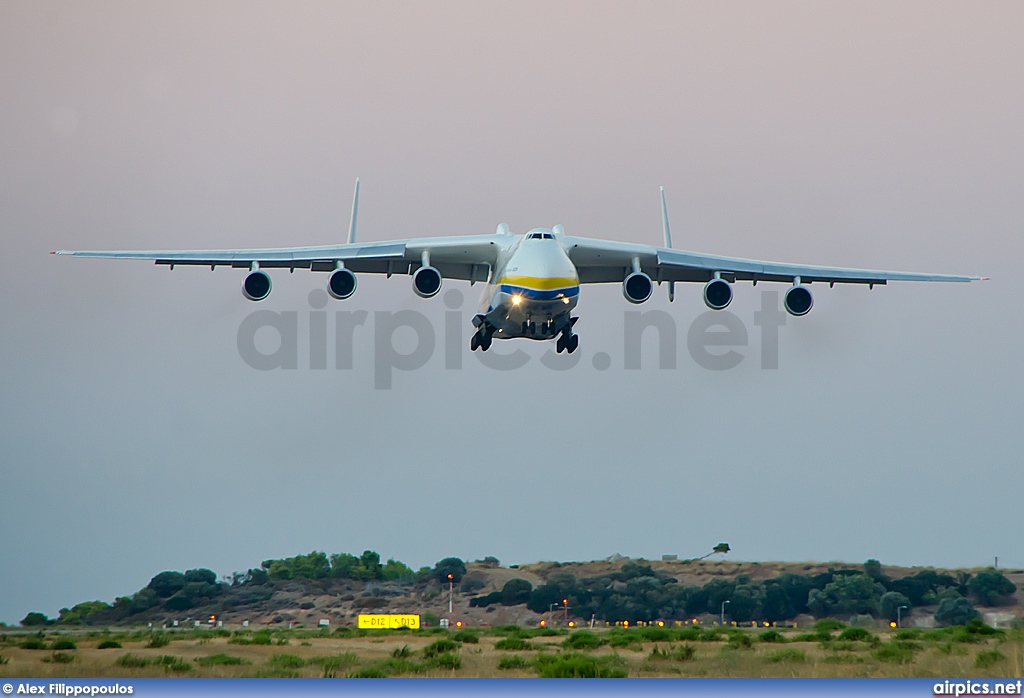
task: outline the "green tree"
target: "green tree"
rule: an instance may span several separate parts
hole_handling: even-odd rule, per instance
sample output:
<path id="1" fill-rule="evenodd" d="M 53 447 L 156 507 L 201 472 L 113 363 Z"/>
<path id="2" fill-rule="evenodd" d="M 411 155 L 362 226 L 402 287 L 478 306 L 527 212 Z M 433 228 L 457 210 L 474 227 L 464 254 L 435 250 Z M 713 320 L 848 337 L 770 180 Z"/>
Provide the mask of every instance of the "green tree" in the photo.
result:
<path id="1" fill-rule="evenodd" d="M 527 603 L 533 590 L 532 584 L 526 580 L 519 578 L 514 578 L 505 583 L 500 593 L 501 597 L 501 604 L 505 606 L 512 606 Z"/>
<path id="2" fill-rule="evenodd" d="M 841 614 L 877 614 L 879 599 L 886 590 L 883 585 L 874 581 L 867 574 L 854 574 L 852 575 L 834 575 L 833 580 L 822 590 L 813 590 L 809 593 L 807 605 L 812 614 L 820 617 Z"/>
<path id="3" fill-rule="evenodd" d="M 456 557 L 448 557 L 437 562 L 434 568 L 434 577 L 443 582 L 448 582 L 448 574 L 452 574 L 452 582 L 458 583 L 466 572 L 466 567 L 464 561 Z"/>
<path id="4" fill-rule="evenodd" d="M 217 583 L 217 575 L 212 571 L 205 568 L 187 570 L 184 575 L 186 583 L 203 583 L 213 585 Z"/>
<path id="5" fill-rule="evenodd" d="M 912 605 L 909 598 L 898 592 L 890 591 L 882 595 L 879 601 L 879 610 L 880 616 L 891 621 L 897 620 L 899 607 L 905 606 L 903 613 L 907 613 Z"/>
<path id="6" fill-rule="evenodd" d="M 64 608 L 60 610 L 60 616 L 57 621 L 59 624 L 75 625 L 79 625 L 87 622 L 88 618 L 94 614 L 111 608 L 110 604 L 101 601 L 81 602 L 70 609 Z"/>
<path id="7" fill-rule="evenodd" d="M 984 606 L 990 606 L 1007 605 L 1008 597 L 1016 591 L 1014 583 L 1007 579 L 1002 572 L 992 567 L 978 573 L 967 582 L 967 590 Z"/>
<path id="8" fill-rule="evenodd" d="M 25 627 L 48 625 L 52 622 L 45 614 L 37 612 L 29 612 L 21 622 L 21 625 Z"/>
<path id="9" fill-rule="evenodd" d="M 884 584 L 889 581 L 888 577 L 882 573 L 881 563 L 875 559 L 869 559 L 864 564 L 864 573 L 874 580 Z"/>
<path id="10" fill-rule="evenodd" d="M 381 576 L 384 581 L 410 580 L 414 574 L 413 570 L 402 562 L 393 559 L 389 559 L 381 571 Z"/>
<path id="11" fill-rule="evenodd" d="M 934 617 L 937 624 L 941 626 L 960 625 L 966 625 L 972 620 L 980 617 L 980 613 L 974 609 L 974 608 L 966 598 L 960 597 L 956 598 L 946 598 L 941 601 Z"/>
<path id="12" fill-rule="evenodd" d="M 185 575 L 176 571 L 164 571 L 152 578 L 148 585 L 156 594 L 159 598 L 168 598 L 183 588 L 186 582 Z"/>

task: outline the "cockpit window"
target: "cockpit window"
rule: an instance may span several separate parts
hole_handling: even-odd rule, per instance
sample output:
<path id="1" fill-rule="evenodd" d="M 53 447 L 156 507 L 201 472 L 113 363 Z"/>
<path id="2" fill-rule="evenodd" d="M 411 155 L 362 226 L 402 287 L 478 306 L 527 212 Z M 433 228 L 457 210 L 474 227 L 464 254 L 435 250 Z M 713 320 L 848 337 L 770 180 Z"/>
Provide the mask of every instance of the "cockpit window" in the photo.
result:
<path id="1" fill-rule="evenodd" d="M 554 235 L 551 233 L 531 233 L 527 235 L 527 239 L 554 239 Z"/>

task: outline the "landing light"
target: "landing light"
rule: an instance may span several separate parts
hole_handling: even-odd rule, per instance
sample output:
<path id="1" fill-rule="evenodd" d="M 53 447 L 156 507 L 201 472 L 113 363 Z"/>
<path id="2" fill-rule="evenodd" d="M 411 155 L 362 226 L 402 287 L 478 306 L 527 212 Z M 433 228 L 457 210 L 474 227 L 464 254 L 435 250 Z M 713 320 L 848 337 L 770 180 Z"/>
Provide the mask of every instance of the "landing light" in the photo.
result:
<path id="1" fill-rule="evenodd" d="M 513 305 L 519 306 L 518 305 L 520 304 L 521 300 L 521 296 L 517 295 L 513 295 L 512 300 Z"/>
<path id="2" fill-rule="evenodd" d="M 563 297 L 563 299 L 562 299 L 564 304 L 568 304 L 570 303 L 570 299 L 567 297 Z"/>

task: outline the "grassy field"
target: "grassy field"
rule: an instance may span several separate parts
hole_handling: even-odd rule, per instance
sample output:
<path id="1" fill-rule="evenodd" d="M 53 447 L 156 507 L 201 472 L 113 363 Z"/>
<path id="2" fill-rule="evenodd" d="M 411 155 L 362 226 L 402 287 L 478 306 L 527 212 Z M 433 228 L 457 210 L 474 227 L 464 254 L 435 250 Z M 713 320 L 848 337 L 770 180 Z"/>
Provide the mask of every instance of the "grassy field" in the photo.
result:
<path id="1" fill-rule="evenodd" d="M 226 630 L 152 631 L 27 634 L 0 635 L 0 677 L 80 678 L 85 677 L 383 677 L 388 676 L 465 677 L 606 676 L 653 677 L 1020 677 L 1024 668 L 1024 632 L 952 628 L 939 630 L 867 631 L 857 628 L 823 631 L 770 631 L 656 627 L 569 632 L 508 627 L 445 632 L 438 629 L 399 631 Z"/>

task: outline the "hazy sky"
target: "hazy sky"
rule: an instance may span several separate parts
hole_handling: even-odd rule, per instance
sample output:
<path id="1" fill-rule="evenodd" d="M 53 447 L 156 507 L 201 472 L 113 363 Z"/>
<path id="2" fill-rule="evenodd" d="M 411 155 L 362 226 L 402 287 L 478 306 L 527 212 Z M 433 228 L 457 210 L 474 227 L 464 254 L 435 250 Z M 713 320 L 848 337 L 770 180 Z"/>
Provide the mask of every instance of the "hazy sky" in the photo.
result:
<path id="1" fill-rule="evenodd" d="M 358 552 L 369 547 L 418 567 L 450 555 L 518 562 L 702 553 L 725 540 L 743 560 L 842 560 L 924 565 L 1024 565 L 1020 536 L 1024 390 L 1021 322 L 1024 203 L 1024 5 L 1018 2 L 651 3 L 1 2 L 0 7 L 0 528 L 0 621 L 134 592 L 160 570 L 207 566 L 222 574 L 313 549 Z M 623 369 L 625 302 L 618 286 L 584 287 L 579 309 L 580 363 L 569 371 L 552 371 L 537 360 L 549 346 L 516 340 L 533 359 L 516 372 L 490 370 L 468 353 L 469 319 L 480 288 L 448 281 L 462 292 L 463 370 L 444 370 L 444 302 L 415 298 L 408 278 L 362 277 L 355 297 L 329 305 L 329 369 L 309 369 L 309 292 L 326 284 L 326 274 L 273 271 L 274 293 L 258 306 L 239 293 L 243 272 L 51 257 L 51 249 L 248 247 L 342 242 L 355 176 L 362 177 L 361 239 L 492 232 L 503 221 L 517 231 L 562 223 L 570 234 L 659 244 L 658 185 L 665 185 L 676 247 L 780 261 L 992 276 L 993 281 L 969 285 L 815 286 L 815 309 L 780 329 L 778 370 L 761 370 L 755 312 L 768 285 L 738 284 L 732 311 L 749 331 L 742 362 L 731 371 L 706 371 L 687 353 L 687 329 L 703 311 L 699 286 L 681 286 L 672 306 L 661 288 L 642 310 L 668 310 L 679 327 L 676 369 L 659 370 L 653 334 L 645 339 L 642 369 Z M 374 389 L 374 312 L 418 309 L 436 328 L 438 347 L 423 369 L 396 373 L 392 390 Z M 259 372 L 240 359 L 236 335 L 245 316 L 257 309 L 298 312 L 299 368 Z M 369 311 L 354 340 L 353 370 L 334 370 L 334 310 Z M 408 352 L 416 336 L 402 329 L 394 346 Z M 593 367 L 598 351 L 611 355 L 610 369 Z M 262 329 L 257 344 L 270 352 L 275 338 Z"/>

